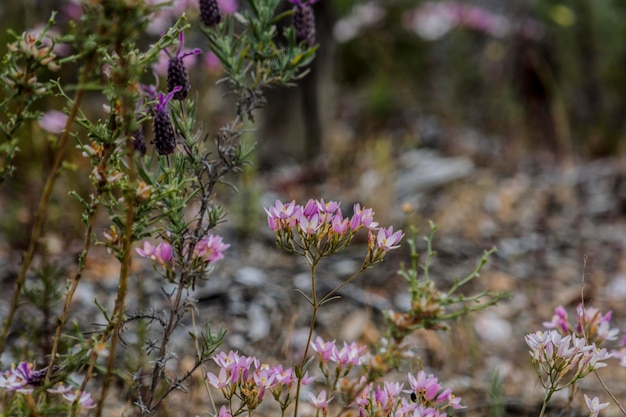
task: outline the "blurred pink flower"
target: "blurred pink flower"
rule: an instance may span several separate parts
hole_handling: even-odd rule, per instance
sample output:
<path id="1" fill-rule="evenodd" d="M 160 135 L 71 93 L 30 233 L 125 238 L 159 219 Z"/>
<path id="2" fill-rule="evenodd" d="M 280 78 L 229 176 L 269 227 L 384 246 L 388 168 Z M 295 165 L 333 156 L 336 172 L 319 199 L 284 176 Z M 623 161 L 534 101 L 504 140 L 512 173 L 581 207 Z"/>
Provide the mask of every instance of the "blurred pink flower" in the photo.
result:
<path id="1" fill-rule="evenodd" d="M 41 128 L 50 133 L 58 134 L 62 133 L 65 126 L 67 122 L 68 116 L 62 112 L 55 110 L 51 110 L 46 112 L 38 122 Z"/>
<path id="2" fill-rule="evenodd" d="M 46 46 L 52 46 L 54 41 L 61 36 L 60 32 L 55 28 L 50 28 L 42 39 L 42 43 Z M 70 45 L 63 43 L 54 43 L 53 51 L 55 55 L 60 57 L 67 56 L 71 53 L 71 49 Z M 39 38 L 44 28 L 44 24 L 39 24 L 28 32 L 37 38 Z"/>
<path id="3" fill-rule="evenodd" d="M 83 12 L 80 0 L 67 0 L 62 7 L 62 14 L 70 20 L 79 20 L 83 13 Z"/>
<path id="4" fill-rule="evenodd" d="M 238 5 L 237 0 L 218 0 L 218 3 L 221 11 L 227 14 L 231 14 L 235 13 L 238 9 Z"/>
<path id="5" fill-rule="evenodd" d="M 220 61 L 216 55 L 213 52 L 209 51 L 204 56 L 204 64 L 209 71 L 210 72 L 215 74 L 216 73 L 220 73 L 223 71 L 223 67 Z"/>
<path id="6" fill-rule="evenodd" d="M 521 22 L 513 21 L 502 15 L 494 13 L 484 7 L 453 1 L 444 1 L 440 2 L 424 2 L 412 11 L 406 13 L 404 17 L 404 24 L 406 28 L 413 31 L 423 38 L 429 40 L 438 40 L 456 27 L 463 27 L 475 30 L 497 38 L 501 38 L 516 33 L 528 38 L 537 39 L 543 36 L 543 28 L 540 23 L 531 19 L 525 19 Z"/>

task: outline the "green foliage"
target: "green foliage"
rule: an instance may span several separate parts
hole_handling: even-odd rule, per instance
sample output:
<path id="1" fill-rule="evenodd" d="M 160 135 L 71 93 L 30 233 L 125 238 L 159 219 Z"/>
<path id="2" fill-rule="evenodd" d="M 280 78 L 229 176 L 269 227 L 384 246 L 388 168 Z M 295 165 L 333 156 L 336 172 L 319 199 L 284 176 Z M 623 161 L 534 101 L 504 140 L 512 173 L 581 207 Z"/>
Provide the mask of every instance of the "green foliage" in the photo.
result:
<path id="1" fill-rule="evenodd" d="M 45 362 L 27 366 L 37 377 L 26 385 L 42 385 L 32 393 L 20 392 L 12 394 L 5 409 L 17 415 L 59 413 L 58 405 L 73 417 L 79 410 L 79 399 L 64 391 L 55 396 L 47 390 L 77 372 L 83 377 L 77 392 L 82 393 L 93 379 L 101 389 L 95 413 L 101 416 L 111 382 L 117 380 L 133 390 L 140 416 L 158 413 L 170 393 L 184 389 L 184 382 L 209 359 L 223 340 L 224 330 L 188 333 L 198 352 L 194 365 L 179 376 L 164 371 L 167 362 L 175 357 L 168 346 L 173 332 L 193 309 L 185 294 L 193 290 L 197 280 L 206 280 L 220 251 L 228 247 L 209 232 L 224 220 L 225 212 L 217 202 L 217 185 L 246 165 L 253 147 L 241 142 L 245 118 L 253 120 L 253 111 L 264 104 L 263 90 L 274 85 L 289 85 L 306 74 L 306 66 L 313 60 L 315 49 L 296 46 L 292 29 L 285 30 L 286 43 L 277 40 L 276 22 L 289 14 L 276 16 L 277 1 L 250 1 L 251 11 L 228 17 L 215 28 L 203 28 L 212 49 L 216 51 L 226 71 L 230 93 L 237 97 L 234 119 L 221 126 L 207 126 L 198 113 L 195 98 L 172 101 L 156 86 L 144 86 L 143 81 L 162 51 L 182 46 L 182 32 L 191 28 L 184 14 L 157 41 L 145 47 L 145 30 L 154 13 L 166 5 L 153 6 L 143 1 L 118 0 L 102 2 L 83 1 L 83 17 L 68 26 L 68 33 L 55 39 L 71 46 L 75 53 L 58 60 L 44 40 L 55 21 L 51 18 L 40 35 L 14 35 L 16 41 L 10 45 L 0 74 L 7 96 L 0 104 L 6 118 L 0 122 L 3 135 L 1 181 L 14 170 L 11 163 L 17 149 L 19 129 L 28 121 L 38 120 L 42 113 L 30 110 L 34 102 L 53 92 L 65 101 L 66 127 L 58 135 L 52 166 L 43 188 L 28 247 L 23 258 L 8 316 L 4 320 L 0 337 L 0 353 L 4 350 L 23 296 L 40 310 L 41 329 L 21 336 L 40 348 Z M 82 209 L 83 239 L 76 270 L 69 273 L 50 264 L 37 269 L 34 264 L 40 239 L 46 235 L 45 222 L 57 203 L 51 196 L 58 186 L 59 172 L 67 166 L 89 179 L 91 189 L 70 191 Z M 70 332 L 65 326 L 74 314 L 72 302 L 94 244 L 104 246 L 120 268 L 113 308 L 95 300 L 105 322 L 88 338 L 78 326 Z M 159 260 L 155 265 L 156 278 L 175 284 L 176 290 L 163 292 L 167 307 L 162 311 L 127 311 L 131 258 L 137 241 L 145 238 L 162 241 L 158 258 L 146 248 L 145 256 Z M 159 155 L 152 145 L 146 154 L 135 150 L 140 133 L 158 112 L 166 114 L 175 136 L 174 153 Z M 142 340 L 133 341 L 137 346 L 128 346 L 123 334 L 131 323 L 137 323 Z M 84 159 L 77 163 L 67 157 L 65 147 L 72 137 Z M 78 80 L 50 79 L 48 72 L 54 70 L 78 72 Z M 88 111 L 84 96 L 106 103 L 104 114 Z M 119 361 L 119 347 L 140 353 L 126 361 Z M 96 221 L 104 217 L 106 226 L 103 233 L 97 232 Z M 118 366 L 137 366 L 130 372 Z M 60 396 L 71 405 L 64 408 Z"/>

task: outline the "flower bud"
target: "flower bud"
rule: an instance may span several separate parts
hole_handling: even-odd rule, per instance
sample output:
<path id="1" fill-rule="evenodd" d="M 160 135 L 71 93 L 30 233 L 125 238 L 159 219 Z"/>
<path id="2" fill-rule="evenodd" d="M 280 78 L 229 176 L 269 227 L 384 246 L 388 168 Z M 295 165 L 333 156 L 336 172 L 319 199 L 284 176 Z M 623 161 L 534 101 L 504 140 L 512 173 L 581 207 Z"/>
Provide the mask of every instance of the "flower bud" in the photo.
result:
<path id="1" fill-rule="evenodd" d="M 174 57 L 169 60 L 167 75 L 167 88 L 169 93 L 177 86 L 181 87 L 179 91 L 174 94 L 173 98 L 177 100 L 184 100 L 187 96 L 190 89 L 190 85 L 187 71 L 182 61 L 182 59 Z"/>
<path id="2" fill-rule="evenodd" d="M 303 43 L 307 46 L 310 47 L 314 45 L 316 41 L 315 19 L 314 14 L 309 2 L 301 2 L 296 3 L 293 18 L 293 23 L 296 33 L 296 39 L 298 43 Z"/>
<path id="3" fill-rule="evenodd" d="M 199 0 L 200 16 L 202 23 L 207 26 L 210 27 L 217 25 L 221 20 L 221 16 L 219 6 L 216 0 Z"/>
<path id="4" fill-rule="evenodd" d="M 176 145 L 176 137 L 168 109 L 167 104 L 181 88 L 177 86 L 167 95 L 160 93 L 157 94 L 157 99 L 158 101 L 154 108 L 153 124 L 154 138 L 153 142 L 159 155 L 168 155 L 174 152 Z"/>

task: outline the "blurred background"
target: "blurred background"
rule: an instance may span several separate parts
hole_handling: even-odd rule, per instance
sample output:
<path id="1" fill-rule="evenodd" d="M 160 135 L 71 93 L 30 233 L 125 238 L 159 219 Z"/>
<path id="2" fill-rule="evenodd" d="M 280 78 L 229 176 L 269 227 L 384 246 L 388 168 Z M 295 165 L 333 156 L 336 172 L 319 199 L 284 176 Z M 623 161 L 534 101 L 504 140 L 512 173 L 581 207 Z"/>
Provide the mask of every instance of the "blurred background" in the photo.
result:
<path id="1" fill-rule="evenodd" d="M 233 245 L 220 273 L 233 279 L 207 296 L 237 300 L 210 311 L 238 324 L 227 343 L 236 348 L 266 348 L 268 334 L 280 339 L 289 321 L 300 304 L 286 295 L 271 303 L 262 288 L 274 283 L 276 291 L 302 272 L 302 266 L 277 255 L 262 212 L 278 198 L 304 203 L 309 197 L 340 200 L 347 211 L 354 201 L 375 209 L 378 222 L 407 228 L 410 224 L 428 232 L 428 220 L 434 220 L 441 230 L 434 244 L 440 255 L 433 265 L 441 286 L 470 271 L 485 248 L 499 247 L 476 286 L 511 292 L 513 300 L 463 321 L 460 332 L 415 341 L 417 350 L 444 375 L 465 374 L 471 379 L 456 381 L 478 398 L 467 415 L 484 415 L 479 408 L 494 370 L 505 376 L 504 395 L 532 405 L 542 397 L 534 384 L 523 336 L 540 328 L 558 303 L 570 308 L 581 302 L 581 276 L 586 278 L 584 298 L 603 310 L 613 309 L 617 327 L 623 327 L 626 290 L 626 168 L 624 161 L 626 130 L 626 2 L 622 0 L 503 0 L 447 1 L 394 0 L 318 0 L 313 6 L 317 20 L 318 57 L 309 75 L 294 88 L 274 89 L 267 94 L 268 106 L 258 114 L 256 130 L 246 139 L 259 144 L 254 163 L 233 181 L 239 192 L 224 191 L 219 197 L 229 212 L 228 223 L 220 230 Z M 17 160 L 18 174 L 0 189 L 0 253 L 14 266 L 28 241 L 33 215 L 50 162 L 50 135 L 35 123 L 22 132 L 25 139 Z M 90 192 L 89 181 L 68 168 L 56 192 L 48 226 L 48 252 L 62 256 L 75 248 L 81 232 L 78 204 L 67 198 L 68 189 Z M 208 133 L 214 132 L 232 116 L 232 105 L 215 84 L 223 74 L 213 56 L 207 53 L 185 59 Z M 0 4 L 0 21 L 18 33 L 41 25 L 53 9 L 60 10 L 57 21 L 62 29 L 76 16 L 77 1 L 26 0 Z M 397 254 L 365 281 L 363 301 L 376 296 L 402 309 L 396 270 L 403 257 Z M 193 28 L 186 32 L 186 47 L 208 48 L 198 28 L 196 1 L 177 0 L 152 23 L 145 42 L 155 39 L 168 24 L 186 10 Z M 348 325 L 351 312 L 332 315 L 319 328 L 331 337 L 343 337 L 336 328 L 350 329 L 352 339 L 366 338 L 376 312 L 368 311 L 360 326 Z M 621 369 L 614 369 L 616 395 L 626 396 Z M 245 2 L 220 0 L 224 13 L 235 13 Z M 100 260 L 92 259 L 92 275 L 117 273 L 113 267 L 95 268 Z M 101 113 L 102 97 L 94 93 L 88 112 Z M 63 108 L 64 103 L 53 96 L 43 110 Z M 13 266 L 1 269 L 3 281 L 10 285 Z M 597 385 L 586 387 L 590 396 L 603 393 Z M 75 75 L 70 71 L 57 75 L 69 83 Z M 86 164 L 77 150 L 70 161 Z M 1 32 L 0 49 L 4 49 L 8 34 Z M 265 312 L 266 330 L 258 335 Z M 342 277 L 332 267 L 328 275 Z M 252 242 L 263 240 L 266 248 Z"/>
<path id="2" fill-rule="evenodd" d="M 392 141 L 394 150 L 418 147 L 427 147 L 468 154 L 486 162 L 495 160 L 514 170 L 518 163 L 530 159 L 559 161 L 578 158 L 587 159 L 619 154 L 623 149 L 625 103 L 624 97 L 626 50 L 624 46 L 626 4 L 619 0 L 513 0 L 437 1 L 403 0 L 370 1 L 356 0 L 318 0 L 314 6 L 318 22 L 319 57 L 312 75 L 303 81 L 298 91 L 308 97 L 301 106 L 293 106 L 280 91 L 268 108 L 277 109 L 264 119 L 260 143 L 264 161 L 271 165 L 292 158 L 300 162 L 310 160 L 323 152 L 351 152 L 373 137 L 386 137 Z M 41 26 L 52 10 L 59 10 L 57 21 L 61 28 L 78 15 L 79 6 L 76 0 L 7 2 L 0 7 L 0 18 L 17 32 Z M 159 34 L 176 15 L 186 11 L 193 24 L 198 20 L 196 0 L 175 0 L 172 6 L 153 22 L 147 40 Z M 199 84 L 201 98 L 214 86 L 209 77 L 219 75 L 219 66 L 206 54 L 194 62 L 186 61 Z M 229 14 L 246 5 L 245 1 L 222 0 L 222 9 Z M 204 39 L 193 29 L 189 35 L 188 46 L 203 46 Z M 277 142 L 287 146 L 276 147 Z"/>

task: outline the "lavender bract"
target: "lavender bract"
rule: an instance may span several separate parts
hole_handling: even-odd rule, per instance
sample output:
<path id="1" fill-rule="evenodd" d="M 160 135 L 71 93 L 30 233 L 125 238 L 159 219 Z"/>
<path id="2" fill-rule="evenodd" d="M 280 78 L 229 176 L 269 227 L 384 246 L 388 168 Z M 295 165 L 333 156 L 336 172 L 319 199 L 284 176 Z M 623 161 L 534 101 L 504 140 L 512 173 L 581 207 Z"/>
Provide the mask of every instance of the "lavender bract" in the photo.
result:
<path id="1" fill-rule="evenodd" d="M 289 0 L 294 6 L 293 25 L 296 32 L 296 39 L 298 43 L 303 43 L 309 47 L 314 45 L 316 42 L 316 30 L 315 17 L 311 5 L 317 0 Z"/>
<path id="2" fill-rule="evenodd" d="M 169 60 L 167 72 L 167 85 L 168 93 L 174 92 L 173 99 L 179 100 L 183 100 L 187 98 L 190 88 L 188 73 L 183 61 L 184 58 L 194 55 L 200 54 L 202 51 L 197 48 L 183 53 L 184 36 L 182 31 L 179 35 L 179 46 L 176 52 L 176 54 L 172 56 L 168 51 Z M 179 87 L 179 91 L 173 92 L 177 87 Z"/>
<path id="3" fill-rule="evenodd" d="M 168 155 L 174 152 L 176 145 L 176 137 L 167 106 L 169 102 L 180 89 L 182 88 L 178 86 L 166 95 L 161 92 L 157 93 L 157 103 L 154 107 L 153 128 L 154 134 L 154 138 L 153 142 L 159 155 Z"/>

